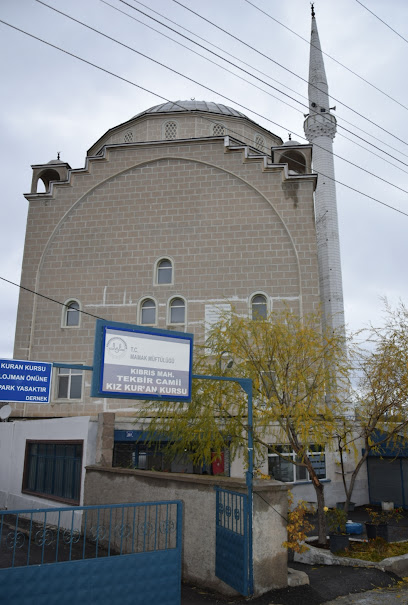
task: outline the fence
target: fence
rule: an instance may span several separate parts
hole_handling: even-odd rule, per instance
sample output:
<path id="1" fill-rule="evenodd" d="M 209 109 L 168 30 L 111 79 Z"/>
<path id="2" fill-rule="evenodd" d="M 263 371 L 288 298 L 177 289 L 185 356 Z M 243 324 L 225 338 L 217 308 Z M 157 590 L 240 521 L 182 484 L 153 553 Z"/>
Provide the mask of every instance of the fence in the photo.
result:
<path id="1" fill-rule="evenodd" d="M 0 602 L 26 603 L 39 602 L 54 603 L 60 605 L 74 601 L 99 604 L 107 602 L 114 585 L 116 598 L 121 598 L 122 603 L 130 602 L 134 603 L 157 602 L 175 604 L 180 603 L 182 502 L 172 501 L 153 503 L 127 504 L 48 509 L 0 511 L 0 583 L 2 587 Z M 86 581 L 86 601 L 84 597 L 84 581 Z"/>

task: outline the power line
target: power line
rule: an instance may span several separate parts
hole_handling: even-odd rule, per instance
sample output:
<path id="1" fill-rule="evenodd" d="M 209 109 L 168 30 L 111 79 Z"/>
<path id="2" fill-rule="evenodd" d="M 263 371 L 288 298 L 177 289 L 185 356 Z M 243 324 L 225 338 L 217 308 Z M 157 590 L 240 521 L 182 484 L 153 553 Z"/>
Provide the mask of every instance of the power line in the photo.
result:
<path id="1" fill-rule="evenodd" d="M 375 85 L 353 70 L 342 63 L 326 52 L 320 49 L 317 49 L 323 54 L 339 65 L 370 86 L 397 104 L 406 110 L 408 110 L 408 107 L 403 104 L 393 97 Z M 304 41 L 312 47 L 317 48 L 311 42 L 271 15 L 249 0 L 243 0 L 248 4 L 252 6 L 257 10 L 289 31 L 299 38 Z M 362 4 L 359 0 L 355 0 L 361 4 Z"/>
<path id="2" fill-rule="evenodd" d="M 177 104 L 163 96 L 150 90 L 100 66 L 79 56 L 40 38 L 5 21 L 0 18 L 0 22 L 9 27 L 66 54 L 118 79 L 153 95 L 172 104 L 177 105 Z M 408 216 L 408 214 L 403 211 L 388 204 L 353 187 L 320 172 L 315 173 L 329 179 L 369 199 L 378 203 L 403 215 Z M 237 104 L 258 115 L 263 116 L 238 103 Z M 280 127 L 283 127 L 267 118 L 263 118 Z M 234 102 L 233 100 L 223 95 L 219 95 L 224 98 Z M 198 84 L 211 91 L 216 92 L 211 89 L 200 84 Z"/>
<path id="3" fill-rule="evenodd" d="M 247 47 L 290 73 L 299 79 L 307 83 L 320 92 L 326 92 L 312 84 L 309 81 L 260 51 L 233 34 L 229 32 L 185 5 L 178 0 L 172 0 L 172 1 L 200 18 Z M 339 103 L 357 115 L 396 139 L 405 145 L 408 145 L 408 143 L 370 119 L 348 105 L 342 101 L 331 95 L 331 99 Z M 119 0 L 126 4 L 125 0 Z M 132 0 L 137 2 L 139 0 Z"/>
<path id="4" fill-rule="evenodd" d="M 397 31 L 394 29 L 387 23 L 381 18 L 366 6 L 359 0 L 355 1 L 359 4 L 366 10 L 370 13 L 377 19 L 393 32 L 398 36 L 404 41 L 408 44 L 408 40 Z"/>
<path id="5" fill-rule="evenodd" d="M 147 59 L 196 84 L 205 88 L 218 95 L 222 94 L 206 86 L 198 81 L 187 76 L 181 72 L 172 68 L 165 64 L 126 44 L 121 42 L 93 27 L 49 5 L 41 0 L 35 0 L 40 4 L 50 9 L 84 27 L 137 54 Z M 344 157 L 332 152 L 328 152 L 332 155 L 353 166 L 396 189 L 404 193 L 408 194 L 408 190 L 406 190 L 378 175 L 358 165 Z M 229 97 L 223 96 L 229 101 L 240 106 L 266 120 L 283 128 L 283 126 L 269 119 L 265 116 L 251 109 Z M 298 137 L 305 139 L 301 134 L 293 133 Z M 325 149 L 315 143 L 315 147 Z"/>
<path id="6" fill-rule="evenodd" d="M 216 45 L 205 40 L 205 39 L 171 19 L 147 6 L 138 0 L 132 0 L 185 31 L 216 48 L 231 57 L 286 88 L 303 98 L 308 99 L 305 96 L 268 75 L 247 63 Z M 238 69 L 243 70 L 240 66 L 230 62 L 207 47 L 199 43 L 162 22 L 160 20 L 129 4 L 123 0 L 119 0 L 130 8 L 140 13 L 146 17 L 166 28 L 192 43 L 223 60 L 228 62 Z M 375 140 L 381 142 L 382 146 L 385 146 L 408 158 L 407 154 L 387 143 L 380 138 L 366 131 L 359 126 L 349 121 L 342 116 L 338 115 L 344 123 L 348 124 Z M 404 162 L 375 145 L 366 139 L 349 130 L 341 124 L 338 123 L 338 127 L 344 130 L 397 161 L 407 166 Z M 134 18 L 134 17 L 112 5 L 104 0 L 99 0 L 117 11 L 153 30 L 166 37 L 162 32 L 159 32 L 145 23 Z M 262 80 L 264 84 L 277 90 L 283 95 L 293 99 L 291 96 Z M 280 102 L 287 105 L 296 111 L 300 111 L 280 98 Z M 298 103 L 309 110 L 308 105 L 294 99 Z M 321 113 L 321 117 L 327 121 L 328 117 Z M 169 39 L 178 44 L 178 42 L 171 38 Z M 194 52 L 191 48 L 189 52 Z M 343 136 L 340 132 L 338 136 Z M 208 60 L 208 58 L 202 57 Z"/>
<path id="7" fill-rule="evenodd" d="M 59 301 L 48 296 L 31 289 L 23 286 L 5 278 L 0 276 L 0 280 L 1 280 L 19 288 L 20 289 L 28 292 L 45 299 L 57 304 L 63 307 L 68 308 L 68 304 L 63 303 Z M 100 319 L 104 320 L 106 319 L 101 317 L 93 314 L 80 309 L 78 309 L 79 312 L 85 315 L 92 317 L 96 319 Z"/>
<path id="8" fill-rule="evenodd" d="M 296 111 L 302 113 L 302 111 L 283 101 L 262 88 L 214 61 L 183 44 L 175 40 L 156 29 L 131 16 L 115 7 L 104 0 L 99 0 L 130 18 L 156 32 L 193 53 L 215 65 L 221 69 L 231 74 L 268 95 L 277 100 L 284 103 Z M 142 53 L 136 49 L 125 44 L 114 38 L 71 16 L 48 4 L 41 0 L 36 0 L 36 2 L 66 17 L 87 28 L 132 51 L 137 53 L 150 60 L 156 62 L 156 60 Z M 252 77 L 257 79 L 268 86 L 272 86 L 271 85 L 236 65 L 220 56 L 216 56 L 243 71 Z M 289 95 L 285 95 L 291 99 L 306 108 L 308 108 L 307 104 L 302 103 Z M 169 69 L 173 69 L 159 62 L 158 64 Z M 275 90 L 283 94 L 277 87 L 271 87 Z M 206 50 L 204 46 L 200 46 Z"/>

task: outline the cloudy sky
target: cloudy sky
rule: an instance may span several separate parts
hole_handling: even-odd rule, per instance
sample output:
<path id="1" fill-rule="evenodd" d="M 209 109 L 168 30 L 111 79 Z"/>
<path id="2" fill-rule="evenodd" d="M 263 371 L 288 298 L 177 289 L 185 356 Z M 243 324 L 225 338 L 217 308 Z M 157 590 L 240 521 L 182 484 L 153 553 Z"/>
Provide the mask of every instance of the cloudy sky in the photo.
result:
<path id="1" fill-rule="evenodd" d="M 307 86 L 310 30 L 310 4 L 308 0 L 205 0 L 144 0 L 145 6 L 135 0 L 47 0 L 48 4 L 131 48 L 127 48 L 67 18 L 35 0 L 1 0 L 0 19 L 123 78 L 117 78 L 1 23 L 0 30 L 2 93 L 0 97 L 1 170 L 0 277 L 19 284 L 28 203 L 22 195 L 30 191 L 32 164 L 46 163 L 58 154 L 74 168 L 83 168 L 87 149 L 108 129 L 165 100 L 191 99 L 213 101 L 233 106 L 286 140 L 290 131 L 294 139 L 303 142 L 303 114 L 307 112 Z M 329 90 L 340 128 L 334 144 L 346 319 L 351 330 L 382 321 L 382 298 L 408 300 L 407 260 L 408 253 L 408 185 L 408 105 L 406 75 L 408 52 L 408 3 L 403 0 L 362 0 L 363 4 L 400 34 L 394 32 L 355 0 L 316 0 L 315 7 L 321 43 L 324 51 Z M 12 357 L 18 288 L 0 280 L 0 358 Z M 187 9 L 192 9 L 235 37 L 230 36 Z M 221 56 L 244 68 L 248 74 L 223 61 Z M 143 11 L 176 31 L 172 31 L 138 11 Z M 175 70 L 177 74 L 150 60 L 146 56 Z M 201 46 L 176 34 L 177 30 Z M 219 57 L 201 47 L 211 48 Z"/>

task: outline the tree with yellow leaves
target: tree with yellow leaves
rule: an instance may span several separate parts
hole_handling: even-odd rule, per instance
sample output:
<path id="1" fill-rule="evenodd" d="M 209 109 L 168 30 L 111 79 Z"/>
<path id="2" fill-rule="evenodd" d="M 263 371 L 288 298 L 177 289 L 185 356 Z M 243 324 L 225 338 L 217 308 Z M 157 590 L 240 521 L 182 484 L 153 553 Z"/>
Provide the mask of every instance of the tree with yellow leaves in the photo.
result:
<path id="1" fill-rule="evenodd" d="M 219 321 L 212 327 L 205 346 L 197 346 L 195 350 L 194 373 L 216 376 L 220 374 L 220 361 L 226 352 L 235 362 L 228 376 L 253 379 L 253 415 L 255 460 L 259 463 L 266 458 L 267 448 L 295 464 L 306 468 L 316 493 L 319 525 L 319 542 L 326 543 L 326 528 L 324 510 L 324 487 L 315 468 L 315 457 L 309 453 L 317 446 L 322 450 L 331 443 L 336 430 L 338 416 L 343 408 L 344 390 L 338 388 L 339 382 L 344 382 L 349 374 L 343 334 L 323 329 L 320 313 L 300 317 L 289 310 L 269 314 L 267 318 L 253 319 L 241 316 L 234 312 L 221 314 Z M 187 405 L 180 402 L 146 403 L 138 414 L 138 418 L 150 418 L 148 430 L 152 440 L 158 432 L 171 435 L 167 451 L 173 456 L 191 450 L 194 463 L 211 462 L 227 446 L 232 457 L 241 448 L 246 446 L 248 432 L 247 397 L 236 383 L 198 380 L 194 382 L 192 403 Z M 286 444 L 295 453 L 295 457 L 286 458 L 277 444 Z"/>
<path id="2" fill-rule="evenodd" d="M 405 446 L 404 440 L 408 435 L 408 308 L 401 302 L 393 309 L 385 300 L 385 321 L 382 328 L 371 327 L 362 344 L 350 352 L 356 375 L 355 382 L 353 416 L 340 422 L 337 437 L 338 449 L 346 498 L 346 512 L 348 510 L 356 480 L 371 451 L 381 454 L 382 448 L 391 446 L 395 451 Z M 355 466 L 347 481 L 343 454 L 347 451 L 354 456 Z"/>

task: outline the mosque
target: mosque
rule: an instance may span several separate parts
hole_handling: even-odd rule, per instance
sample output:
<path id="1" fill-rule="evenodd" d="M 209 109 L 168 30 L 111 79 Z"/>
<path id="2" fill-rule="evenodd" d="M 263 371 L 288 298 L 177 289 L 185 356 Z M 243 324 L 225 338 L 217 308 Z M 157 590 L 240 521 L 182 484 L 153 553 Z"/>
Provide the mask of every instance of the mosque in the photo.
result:
<path id="1" fill-rule="evenodd" d="M 312 19 L 309 82 L 309 113 L 303 123 L 308 144 L 282 140 L 239 111 L 219 103 L 192 100 L 168 102 L 149 108 L 104 133 L 87 152 L 84 168 L 74 169 L 60 159 L 33 166 L 31 192 L 25 195 L 29 206 L 21 285 L 17 320 L 14 359 L 92 365 L 95 316 L 114 321 L 193 333 L 196 341 L 203 341 L 207 329 L 232 303 L 239 313 L 262 315 L 288 306 L 301 315 L 323 308 L 324 322 L 336 328 L 344 324 L 342 284 L 333 154 L 336 120 L 332 112 L 315 15 Z M 134 441 L 139 436 L 133 423 L 134 401 L 91 398 L 89 373 L 77 368 L 54 368 L 51 404 L 13 403 L 13 417 L 31 419 L 97 415 L 103 412 L 115 411 L 115 455 L 143 468 L 160 467 L 160 457 Z M 243 474 L 225 452 L 225 474 Z M 195 471 L 185 460 L 166 470 Z M 296 481 L 292 464 L 279 479 Z M 323 464 L 323 475 L 331 476 L 331 466 Z M 32 295 L 31 291 L 45 293 L 47 298 Z"/>

